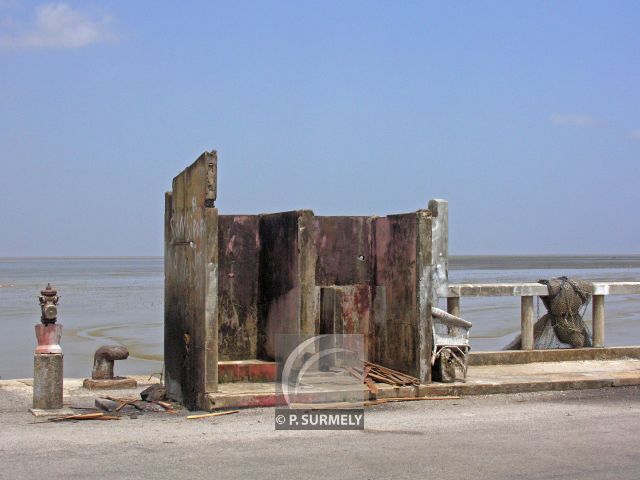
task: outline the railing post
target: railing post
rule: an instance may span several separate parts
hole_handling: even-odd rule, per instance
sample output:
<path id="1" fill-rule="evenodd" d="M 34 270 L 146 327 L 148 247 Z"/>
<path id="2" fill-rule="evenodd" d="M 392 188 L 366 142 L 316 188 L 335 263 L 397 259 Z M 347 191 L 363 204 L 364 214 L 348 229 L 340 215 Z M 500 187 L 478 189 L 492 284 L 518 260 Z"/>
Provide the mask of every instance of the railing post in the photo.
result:
<path id="1" fill-rule="evenodd" d="M 521 350 L 532 350 L 534 347 L 533 316 L 534 318 L 533 296 L 521 296 Z"/>
<path id="2" fill-rule="evenodd" d="M 455 316 L 460 316 L 460 298 L 458 297 L 448 297 L 447 300 L 447 312 Z"/>
<path id="3" fill-rule="evenodd" d="M 604 311 L 604 295 L 593 295 L 592 300 L 592 315 L 593 347 L 600 348 L 604 347 L 605 312 Z"/>

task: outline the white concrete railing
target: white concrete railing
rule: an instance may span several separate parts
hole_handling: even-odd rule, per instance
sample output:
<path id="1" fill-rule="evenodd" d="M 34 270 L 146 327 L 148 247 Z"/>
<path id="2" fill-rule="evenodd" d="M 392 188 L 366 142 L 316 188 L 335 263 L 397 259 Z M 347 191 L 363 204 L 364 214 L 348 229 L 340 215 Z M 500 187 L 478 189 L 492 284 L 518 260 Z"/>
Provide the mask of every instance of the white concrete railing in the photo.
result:
<path id="1" fill-rule="evenodd" d="M 534 346 L 534 315 L 533 296 L 548 296 L 547 286 L 539 283 L 497 283 L 495 284 L 449 284 L 446 291 L 447 303 L 447 311 L 453 315 L 460 316 L 460 297 L 464 296 L 477 297 L 502 296 L 521 296 L 521 349 L 530 351 Z M 604 307 L 604 299 L 605 295 L 626 294 L 640 294 L 640 282 L 592 282 L 592 305 L 593 347 L 600 348 L 604 347 L 605 314 Z"/>

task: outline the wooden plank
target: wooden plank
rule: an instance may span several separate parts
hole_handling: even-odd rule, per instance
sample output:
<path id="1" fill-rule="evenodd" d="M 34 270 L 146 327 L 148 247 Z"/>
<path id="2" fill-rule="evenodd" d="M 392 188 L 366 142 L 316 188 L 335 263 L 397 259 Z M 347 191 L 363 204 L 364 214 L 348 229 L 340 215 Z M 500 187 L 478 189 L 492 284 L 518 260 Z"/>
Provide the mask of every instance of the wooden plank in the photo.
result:
<path id="1" fill-rule="evenodd" d="M 228 411 L 211 413 L 207 414 L 191 415 L 185 418 L 189 420 L 194 419 L 198 419 L 214 417 L 226 415 L 231 414 L 239 413 L 239 410 L 231 410 L 233 411 Z"/>
<path id="2" fill-rule="evenodd" d="M 379 405 L 389 403 L 399 402 L 416 401 L 431 401 L 450 400 L 454 400 L 462 398 L 458 396 L 438 396 L 436 397 L 401 397 L 380 399 L 369 401 L 364 402 L 365 406 Z"/>
<path id="3" fill-rule="evenodd" d="M 369 390 L 372 394 L 377 395 L 379 391 L 378 387 L 377 387 L 371 379 L 367 378 L 365 378 L 364 382 L 367 386 Z"/>

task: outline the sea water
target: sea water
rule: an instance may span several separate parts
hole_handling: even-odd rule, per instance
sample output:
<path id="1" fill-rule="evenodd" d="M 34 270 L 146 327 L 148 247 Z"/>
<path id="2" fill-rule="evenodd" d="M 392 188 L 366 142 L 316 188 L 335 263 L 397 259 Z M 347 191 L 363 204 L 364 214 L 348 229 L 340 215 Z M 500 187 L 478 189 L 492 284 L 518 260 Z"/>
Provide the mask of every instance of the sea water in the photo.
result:
<path id="1" fill-rule="evenodd" d="M 102 345 L 119 344 L 126 346 L 130 352 L 129 360 L 116 362 L 116 374 L 153 374 L 161 372 L 163 348 L 163 257 L 115 258 L 0 258 L 0 378 L 31 378 L 35 345 L 34 325 L 39 322 L 40 311 L 36 297 L 49 281 L 60 292 L 59 321 L 63 326 L 64 375 L 68 377 L 90 377 L 94 351 Z M 453 256 L 450 260 L 450 283 L 532 282 L 563 275 L 595 281 L 640 281 L 640 255 L 619 256 Z M 461 316 L 473 323 L 471 343 L 474 351 L 501 349 L 518 334 L 520 322 L 520 302 L 518 297 L 490 297 L 482 298 L 462 297 L 461 302 Z M 640 344 L 640 295 L 613 295 L 606 297 L 606 342 L 607 346 Z M 541 302 L 534 302 L 535 314 L 544 315 L 545 309 Z M 585 320 L 590 323 L 591 313 L 587 308 Z M 444 298 L 439 306 L 446 307 Z"/>

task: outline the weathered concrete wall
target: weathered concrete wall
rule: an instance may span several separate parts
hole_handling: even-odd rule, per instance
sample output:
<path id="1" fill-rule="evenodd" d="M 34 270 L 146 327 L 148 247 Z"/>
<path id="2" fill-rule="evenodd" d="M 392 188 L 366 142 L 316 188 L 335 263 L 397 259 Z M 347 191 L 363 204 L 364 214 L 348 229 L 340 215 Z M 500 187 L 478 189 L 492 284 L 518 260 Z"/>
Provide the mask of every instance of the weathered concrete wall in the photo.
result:
<path id="1" fill-rule="evenodd" d="M 298 255 L 299 259 L 298 264 L 298 273 L 300 280 L 301 291 L 300 300 L 300 330 L 302 334 L 309 335 L 315 335 L 319 330 L 319 290 L 316 286 L 315 278 L 317 258 L 317 252 L 314 234 L 314 215 L 312 211 L 308 210 L 303 210 L 298 220 Z"/>
<path id="2" fill-rule="evenodd" d="M 431 360 L 433 344 L 432 331 L 432 305 L 437 305 L 436 288 L 440 281 L 446 282 L 446 278 L 434 280 L 434 270 L 436 263 L 444 261 L 440 256 L 435 254 L 434 247 L 441 248 L 441 238 L 434 235 L 434 227 L 433 210 L 421 210 L 416 212 L 417 226 L 417 233 L 416 282 L 418 287 L 417 298 L 416 324 L 418 336 L 416 376 L 426 383 L 431 382 Z"/>
<path id="3" fill-rule="evenodd" d="M 223 215 L 219 217 L 218 238 L 219 262 L 218 289 L 218 302 L 219 360 L 240 360 L 257 358 L 258 337 L 259 269 L 260 254 L 259 215 Z"/>
<path id="4" fill-rule="evenodd" d="M 218 220 L 218 212 L 214 207 L 217 164 L 216 152 L 206 152 L 173 180 L 172 191 L 165 196 L 165 376 L 168 393 L 173 398 L 182 402 L 190 409 L 204 404 L 204 394 L 217 391 L 217 347 Z"/>
<path id="5" fill-rule="evenodd" d="M 431 264 L 432 290 L 430 294 L 432 301 L 437 302 L 437 298 L 446 297 L 448 292 L 448 201 L 440 199 L 431 199 L 428 205 L 432 218 L 431 225 Z"/>

